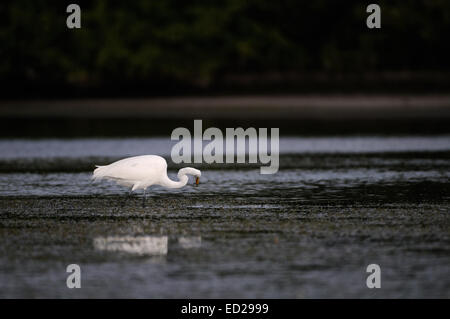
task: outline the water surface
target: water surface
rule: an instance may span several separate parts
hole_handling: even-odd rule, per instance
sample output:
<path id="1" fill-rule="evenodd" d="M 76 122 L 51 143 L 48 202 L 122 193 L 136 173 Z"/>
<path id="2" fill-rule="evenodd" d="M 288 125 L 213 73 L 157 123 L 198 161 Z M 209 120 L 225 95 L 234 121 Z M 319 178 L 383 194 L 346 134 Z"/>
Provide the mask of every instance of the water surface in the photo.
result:
<path id="1" fill-rule="evenodd" d="M 127 156 L 150 153 L 162 155 L 169 159 L 171 146 L 176 142 L 161 138 L 0 140 L 0 297 L 64 298 L 81 297 L 177 298 L 191 297 L 297 298 L 450 297 L 450 222 L 449 213 L 450 191 L 450 137 L 443 135 L 423 137 L 360 137 L 282 138 L 280 142 L 280 171 L 274 175 L 260 175 L 258 165 L 197 165 L 203 170 L 200 187 L 189 185 L 183 189 L 167 190 L 160 187 L 152 188 L 144 208 L 140 194 L 127 198 L 123 188 L 108 182 L 92 183 L 90 178 L 93 165 L 106 163 Z M 372 263 L 380 264 L 382 271 L 382 289 L 376 290 L 366 288 L 366 266 Z M 78 263 L 82 270 L 82 289 L 66 288 L 66 265 Z M 169 175 L 175 179 L 177 166 L 169 161 Z"/>

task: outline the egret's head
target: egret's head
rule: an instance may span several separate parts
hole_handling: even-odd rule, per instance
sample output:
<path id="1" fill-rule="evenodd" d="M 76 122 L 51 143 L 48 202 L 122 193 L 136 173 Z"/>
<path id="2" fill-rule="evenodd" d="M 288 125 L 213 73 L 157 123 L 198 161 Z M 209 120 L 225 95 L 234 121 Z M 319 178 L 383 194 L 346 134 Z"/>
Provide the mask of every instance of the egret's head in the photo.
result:
<path id="1" fill-rule="evenodd" d="M 193 175 L 195 178 L 195 185 L 198 185 L 200 180 L 201 175 L 201 171 L 197 169 L 189 167 L 187 167 L 179 170 L 178 174 L 179 178 L 184 175 Z"/>

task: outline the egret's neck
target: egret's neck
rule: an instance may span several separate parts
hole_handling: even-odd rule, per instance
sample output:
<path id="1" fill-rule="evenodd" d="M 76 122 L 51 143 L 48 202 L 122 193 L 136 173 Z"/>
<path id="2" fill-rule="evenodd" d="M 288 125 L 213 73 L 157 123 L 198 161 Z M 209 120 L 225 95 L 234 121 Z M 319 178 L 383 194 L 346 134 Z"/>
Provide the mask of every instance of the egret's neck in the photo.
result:
<path id="1" fill-rule="evenodd" d="M 160 185 L 167 188 L 180 188 L 186 185 L 188 181 L 188 176 L 184 175 L 179 176 L 179 181 L 172 181 L 166 174 L 162 179 L 160 182 Z"/>

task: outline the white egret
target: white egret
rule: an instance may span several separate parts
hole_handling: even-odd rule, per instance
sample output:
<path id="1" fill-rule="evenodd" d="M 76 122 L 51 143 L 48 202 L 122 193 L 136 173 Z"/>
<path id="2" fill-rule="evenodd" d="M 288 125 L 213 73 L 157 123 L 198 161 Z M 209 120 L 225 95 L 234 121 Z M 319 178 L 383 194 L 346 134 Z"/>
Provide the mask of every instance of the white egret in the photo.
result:
<path id="1" fill-rule="evenodd" d="M 145 204 L 145 192 L 148 187 L 154 185 L 160 185 L 167 188 L 180 188 L 186 185 L 188 181 L 188 175 L 192 175 L 196 177 L 195 184 L 198 185 L 201 174 L 200 170 L 189 167 L 183 168 L 178 171 L 178 177 L 179 181 L 172 181 L 167 175 L 167 163 L 165 159 L 156 155 L 143 155 L 123 159 L 108 165 L 102 166 L 97 165 L 92 177 L 95 181 L 103 179 L 115 181 L 119 185 L 131 188 L 130 193 L 136 190 L 143 189 L 144 193 L 143 204 Z"/>

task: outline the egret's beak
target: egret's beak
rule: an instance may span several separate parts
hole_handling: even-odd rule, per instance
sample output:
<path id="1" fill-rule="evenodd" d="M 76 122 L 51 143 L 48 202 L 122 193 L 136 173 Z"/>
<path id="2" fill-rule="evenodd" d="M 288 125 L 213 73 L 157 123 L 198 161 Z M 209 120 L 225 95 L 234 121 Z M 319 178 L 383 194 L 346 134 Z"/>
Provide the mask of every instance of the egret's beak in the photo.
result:
<path id="1" fill-rule="evenodd" d="M 199 185 L 199 181 L 200 179 L 201 178 L 197 177 L 196 178 L 195 184 L 198 185 Z"/>

